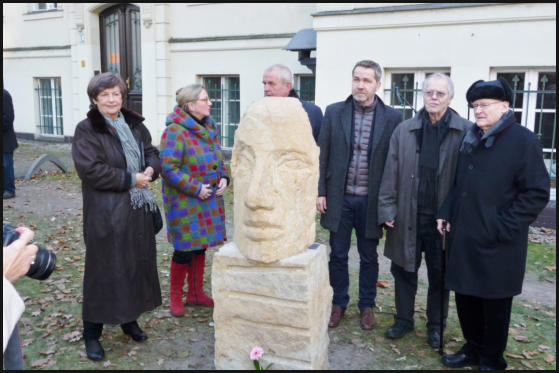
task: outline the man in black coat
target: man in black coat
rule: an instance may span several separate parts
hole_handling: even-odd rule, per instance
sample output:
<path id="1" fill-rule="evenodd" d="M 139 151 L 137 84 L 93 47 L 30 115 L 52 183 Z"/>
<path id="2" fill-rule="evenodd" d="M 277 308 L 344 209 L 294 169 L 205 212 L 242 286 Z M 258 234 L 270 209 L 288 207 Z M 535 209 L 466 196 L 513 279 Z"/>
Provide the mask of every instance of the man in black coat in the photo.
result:
<path id="1" fill-rule="evenodd" d="M 356 230 L 358 251 L 360 256 L 359 289 L 359 297 L 358 306 L 361 312 L 361 328 L 369 331 L 376 323 L 376 318 L 372 309 L 375 305 L 376 289 L 378 274 L 378 255 L 376 249 L 379 240 L 382 236 L 382 229 L 377 217 L 378 193 L 389 145 L 390 138 L 395 127 L 402 119 L 401 113 L 385 105 L 375 93 L 380 88 L 381 68 L 376 62 L 368 60 L 357 62 L 352 72 L 352 94 L 345 101 L 332 104 L 327 107 L 320 132 L 318 144 L 320 148 L 320 170 L 317 205 L 318 211 L 322 214 L 321 225 L 330 231 L 330 245 L 331 249 L 329 265 L 330 281 L 334 294 L 329 327 L 336 327 L 342 318 L 349 301 L 348 253 L 350 248 L 352 230 Z"/>
<path id="2" fill-rule="evenodd" d="M 443 356 L 442 363 L 446 366 L 455 368 L 478 364 L 480 370 L 495 369 L 504 369 L 508 366 L 503 355 L 507 342 L 513 296 L 521 293 L 525 270 L 529 226 L 543 209 L 549 200 L 550 180 L 544 163 L 541 143 L 533 132 L 518 124 L 509 106 L 513 96 L 510 86 L 502 78 L 494 81 L 476 81 L 466 93 L 468 103 L 473 107 L 476 123 L 465 135 L 460 148 L 454 185 L 438 214 L 438 229 L 442 233 L 443 221 L 447 221 L 447 229 L 450 233 L 446 284 L 449 289 L 455 291 L 457 312 L 466 344 L 455 354 Z"/>
<path id="3" fill-rule="evenodd" d="M 271 66 L 264 71 L 263 77 L 264 93 L 266 97 L 293 97 L 298 99 L 301 103 L 308 116 L 312 129 L 313 136 L 316 142 L 318 139 L 320 128 L 323 116 L 322 111 L 317 105 L 303 100 L 299 97 L 293 88 L 293 78 L 291 70 L 283 65 L 277 64 Z"/>
<path id="4" fill-rule="evenodd" d="M 3 113 L 3 132 L 2 136 L 3 144 L 3 200 L 15 197 L 15 182 L 13 160 L 13 152 L 18 146 L 18 145 L 13 125 L 14 119 L 14 110 L 11 96 L 7 90 L 3 89 L 3 105 L 2 109 Z"/>

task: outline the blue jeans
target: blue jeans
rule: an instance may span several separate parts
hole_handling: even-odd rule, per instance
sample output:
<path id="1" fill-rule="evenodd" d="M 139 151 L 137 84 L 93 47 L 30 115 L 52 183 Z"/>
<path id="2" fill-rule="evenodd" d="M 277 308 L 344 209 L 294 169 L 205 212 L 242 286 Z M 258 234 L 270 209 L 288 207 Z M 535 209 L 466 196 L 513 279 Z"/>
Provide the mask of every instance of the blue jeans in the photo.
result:
<path id="1" fill-rule="evenodd" d="M 3 354 L 3 359 L 4 369 L 9 370 L 24 370 L 23 358 L 23 354 L 18 330 L 18 326 L 16 324 L 6 346 L 6 349 Z"/>
<path id="2" fill-rule="evenodd" d="M 13 156 L 13 152 L 3 152 L 3 192 L 15 193 L 15 179 L 14 175 Z"/>
<path id="3" fill-rule="evenodd" d="M 362 310 L 366 308 L 375 306 L 376 292 L 376 285 L 378 277 L 378 256 L 377 251 L 378 239 L 365 238 L 367 213 L 367 196 L 355 196 L 345 194 L 340 225 L 337 232 L 330 232 L 330 245 L 331 249 L 329 267 L 330 284 L 333 289 L 333 304 L 346 308 L 349 301 L 348 288 L 349 288 L 348 257 L 351 241 L 351 234 L 355 227 L 357 237 L 357 246 L 360 257 L 359 286 L 359 294 L 358 307 Z"/>

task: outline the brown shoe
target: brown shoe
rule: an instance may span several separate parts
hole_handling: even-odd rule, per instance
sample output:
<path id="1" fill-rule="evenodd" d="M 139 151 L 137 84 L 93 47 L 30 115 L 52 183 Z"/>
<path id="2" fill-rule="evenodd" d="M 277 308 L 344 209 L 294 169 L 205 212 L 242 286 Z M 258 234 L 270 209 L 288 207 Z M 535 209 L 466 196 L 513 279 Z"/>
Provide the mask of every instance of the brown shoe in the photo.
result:
<path id="1" fill-rule="evenodd" d="M 328 326 L 333 328 L 338 326 L 338 325 L 343 317 L 344 313 L 345 313 L 345 309 L 338 305 L 333 305 L 332 308 L 330 319 Z"/>
<path id="2" fill-rule="evenodd" d="M 371 330 L 376 324 L 376 317 L 371 307 L 361 310 L 361 319 L 360 323 L 363 330 Z"/>

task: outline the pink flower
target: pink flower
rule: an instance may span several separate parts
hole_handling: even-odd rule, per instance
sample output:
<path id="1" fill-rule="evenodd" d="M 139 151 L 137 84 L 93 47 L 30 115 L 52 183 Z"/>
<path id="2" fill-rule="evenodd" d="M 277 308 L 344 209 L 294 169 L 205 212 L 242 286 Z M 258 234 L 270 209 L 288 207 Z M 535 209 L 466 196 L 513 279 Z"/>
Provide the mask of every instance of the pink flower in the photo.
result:
<path id="1" fill-rule="evenodd" d="M 254 347 L 250 353 L 250 359 L 253 360 L 258 360 L 263 354 L 263 349 L 260 347 Z"/>

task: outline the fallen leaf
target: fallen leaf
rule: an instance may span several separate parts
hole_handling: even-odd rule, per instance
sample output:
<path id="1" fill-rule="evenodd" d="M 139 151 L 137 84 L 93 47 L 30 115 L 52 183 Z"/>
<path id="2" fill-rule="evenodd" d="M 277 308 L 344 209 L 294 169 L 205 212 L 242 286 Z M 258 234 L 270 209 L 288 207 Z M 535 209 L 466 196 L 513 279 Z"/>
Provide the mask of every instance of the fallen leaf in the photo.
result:
<path id="1" fill-rule="evenodd" d="M 524 366 L 529 369 L 532 369 L 532 367 L 530 363 L 524 360 L 523 361 L 522 359 L 521 364 Z"/>
<path id="2" fill-rule="evenodd" d="M 549 271 L 556 271 L 556 266 L 546 266 L 545 269 Z"/>
<path id="3" fill-rule="evenodd" d="M 546 355 L 543 359 L 548 363 L 551 364 L 555 362 L 555 358 L 554 357 L 550 355 Z"/>
<path id="4" fill-rule="evenodd" d="M 31 363 L 31 367 L 34 368 L 38 368 L 45 367 L 49 362 L 49 358 L 41 358 L 43 359 L 36 360 Z"/>
<path id="5" fill-rule="evenodd" d="M 516 336 L 512 337 L 517 341 L 523 343 L 529 343 L 532 341 L 527 338 L 528 337 L 522 336 Z"/>
<path id="6" fill-rule="evenodd" d="M 538 348 L 539 351 L 542 352 L 546 350 L 549 350 L 550 348 L 549 346 L 543 345 L 539 345 Z"/>
<path id="7" fill-rule="evenodd" d="M 159 359 L 157 362 L 158 365 L 161 366 L 163 364 L 164 360 L 165 359 Z"/>
<path id="8" fill-rule="evenodd" d="M 377 287 L 386 288 L 390 288 L 390 282 L 387 280 L 378 280 L 377 283 Z"/>
<path id="9" fill-rule="evenodd" d="M 419 330 L 416 330 L 415 332 L 416 336 L 420 337 L 421 338 L 425 338 L 426 336 L 427 335 L 423 332 Z"/>
<path id="10" fill-rule="evenodd" d="M 524 359 L 524 356 L 522 355 L 515 354 L 511 353 L 507 353 L 506 356 L 517 359 Z"/>
<path id="11" fill-rule="evenodd" d="M 529 353 L 525 351 L 523 351 L 522 354 L 526 359 L 531 360 L 533 359 Z"/>
<path id="12" fill-rule="evenodd" d="M 112 364 L 110 360 L 107 361 L 103 363 L 103 367 L 106 367 L 104 368 L 111 366 Z"/>
<path id="13" fill-rule="evenodd" d="M 384 337 L 380 336 L 375 336 L 375 342 L 380 343 L 384 342 L 385 338 L 384 340 Z"/>

